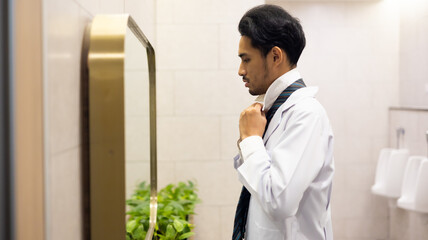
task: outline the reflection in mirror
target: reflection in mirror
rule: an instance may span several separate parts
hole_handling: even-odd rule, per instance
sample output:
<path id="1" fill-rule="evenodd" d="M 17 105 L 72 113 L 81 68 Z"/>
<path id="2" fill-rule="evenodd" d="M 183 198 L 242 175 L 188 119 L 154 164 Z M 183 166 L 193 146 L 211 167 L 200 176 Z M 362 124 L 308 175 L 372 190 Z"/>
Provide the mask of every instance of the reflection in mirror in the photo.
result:
<path id="1" fill-rule="evenodd" d="M 150 127 L 149 96 L 149 75 L 146 48 L 140 42 L 129 28 L 127 28 L 125 39 L 124 83 L 125 117 L 125 149 L 126 179 L 126 199 L 130 198 L 137 185 L 142 182 L 150 183 Z"/>

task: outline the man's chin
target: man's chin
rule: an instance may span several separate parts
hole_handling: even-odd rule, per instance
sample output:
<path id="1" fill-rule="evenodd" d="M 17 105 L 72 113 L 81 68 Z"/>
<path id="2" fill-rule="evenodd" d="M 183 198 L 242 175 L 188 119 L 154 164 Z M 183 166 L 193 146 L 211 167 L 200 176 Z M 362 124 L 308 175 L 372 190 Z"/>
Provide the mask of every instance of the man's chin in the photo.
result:
<path id="1" fill-rule="evenodd" d="M 249 90 L 250 95 L 254 96 L 258 96 L 259 95 L 254 93 L 250 91 Z"/>
<path id="2" fill-rule="evenodd" d="M 249 93 L 253 96 L 257 96 L 262 94 L 264 93 L 258 93 L 260 92 L 256 91 L 249 89 Z"/>

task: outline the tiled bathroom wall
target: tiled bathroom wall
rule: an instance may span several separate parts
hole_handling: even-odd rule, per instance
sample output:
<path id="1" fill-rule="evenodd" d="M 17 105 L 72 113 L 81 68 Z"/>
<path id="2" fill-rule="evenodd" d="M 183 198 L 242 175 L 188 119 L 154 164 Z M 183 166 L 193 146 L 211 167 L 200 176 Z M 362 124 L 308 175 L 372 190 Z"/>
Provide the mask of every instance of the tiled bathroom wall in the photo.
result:
<path id="1" fill-rule="evenodd" d="M 165 0 L 158 0 L 156 5 L 157 35 L 156 45 L 158 70 L 158 131 L 159 183 L 160 187 L 179 181 L 193 180 L 197 182 L 202 203 L 197 206 L 195 219 L 196 231 L 195 239 L 213 240 L 231 238 L 234 214 L 241 187 L 231 160 L 236 153 L 236 142 L 239 136 L 238 121 L 240 112 L 252 103 L 254 97 L 249 95 L 237 73 L 240 60 L 238 56 L 238 45 L 240 37 L 237 27 L 239 20 L 246 10 L 265 1 L 259 0 L 187 0 L 183 1 Z"/>
<path id="2" fill-rule="evenodd" d="M 426 29 L 428 29 L 428 1 L 411 0 L 409 1 L 401 1 L 400 6 L 400 105 L 404 106 L 419 107 L 428 107 L 428 36 Z"/>
<path id="3" fill-rule="evenodd" d="M 275 1 L 300 19 L 307 37 L 307 46 L 302 55 L 298 66 L 307 84 L 319 86 L 318 100 L 326 107 L 335 135 L 335 160 L 336 168 L 332 196 L 332 214 L 334 237 L 340 240 L 359 240 L 388 239 L 388 207 L 384 200 L 371 194 L 370 189 L 373 183 L 378 154 L 380 149 L 388 144 L 388 107 L 398 103 L 399 69 L 399 9 L 396 1 L 367 1 L 341 2 L 311 1 L 299 2 Z"/>
<path id="4" fill-rule="evenodd" d="M 81 84 L 80 80 L 82 41 L 85 28 L 96 13 L 130 13 L 151 41 L 155 41 L 155 0 L 111 0 L 107 1 L 95 0 L 43 0 L 43 42 L 44 88 L 45 102 L 44 106 L 45 118 L 45 166 L 46 218 L 46 240 L 75 240 L 82 239 L 82 210 L 81 193 L 82 189 L 81 182 L 81 153 L 82 149 L 81 136 Z"/>

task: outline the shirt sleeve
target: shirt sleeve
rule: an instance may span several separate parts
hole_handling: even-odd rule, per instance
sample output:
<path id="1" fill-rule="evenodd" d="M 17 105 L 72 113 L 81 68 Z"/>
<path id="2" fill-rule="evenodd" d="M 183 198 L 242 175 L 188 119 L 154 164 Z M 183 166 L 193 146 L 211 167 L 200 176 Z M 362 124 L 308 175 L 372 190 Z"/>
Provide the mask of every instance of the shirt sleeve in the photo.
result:
<path id="1" fill-rule="evenodd" d="M 254 136 L 244 139 L 240 144 L 242 154 L 243 162 L 237 169 L 240 181 L 260 203 L 264 210 L 275 220 L 280 220 L 295 215 L 298 209 L 299 205 L 304 193 L 315 178 L 323 165 L 327 149 L 326 148 L 327 136 L 323 136 L 323 126 L 318 113 L 301 111 L 299 112 L 294 112 L 287 121 L 285 129 L 275 131 L 281 131 L 279 139 L 275 146 L 268 152 L 265 147 L 262 138 Z"/>
<path id="2" fill-rule="evenodd" d="M 253 151 L 259 149 L 260 145 L 264 147 L 262 138 L 259 136 L 251 136 L 244 139 L 246 141 L 238 141 L 238 144 L 237 142 L 239 152 L 234 158 L 234 168 L 236 169 L 241 166 L 244 161 L 244 156 L 241 150 L 241 146 L 245 146 L 244 147 L 245 158 L 252 154 Z"/>
<path id="3" fill-rule="evenodd" d="M 243 159 L 241 155 L 241 152 L 239 152 L 234 158 L 234 168 L 236 169 L 242 165 L 243 161 Z"/>

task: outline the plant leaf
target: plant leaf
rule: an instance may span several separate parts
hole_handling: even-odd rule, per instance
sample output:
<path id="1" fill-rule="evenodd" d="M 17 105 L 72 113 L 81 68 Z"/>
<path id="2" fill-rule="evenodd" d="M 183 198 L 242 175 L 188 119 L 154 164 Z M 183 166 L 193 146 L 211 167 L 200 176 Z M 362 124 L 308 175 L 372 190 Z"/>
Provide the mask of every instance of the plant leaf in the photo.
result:
<path id="1" fill-rule="evenodd" d="M 189 238 L 189 237 L 194 235 L 196 233 L 192 232 L 188 232 L 183 234 L 178 238 L 179 240 L 184 239 Z"/>
<path id="2" fill-rule="evenodd" d="M 128 222 L 127 221 L 126 227 L 126 231 L 132 234 L 135 229 L 137 228 L 138 224 L 138 223 L 135 219 L 133 220 L 132 220 Z"/>
<path id="3" fill-rule="evenodd" d="M 174 227 L 177 231 L 178 232 L 182 232 L 184 228 L 184 225 L 177 219 L 175 219 L 173 223 Z"/>
<path id="4" fill-rule="evenodd" d="M 144 240 L 145 234 L 146 236 L 145 232 L 146 233 L 144 229 L 144 226 L 143 225 L 139 225 L 134 232 L 133 237 L 138 240 Z"/>
<path id="5" fill-rule="evenodd" d="M 174 239 L 174 238 L 176 234 L 176 232 L 174 228 L 171 224 L 168 224 L 166 232 L 166 238 L 169 239 Z"/>

